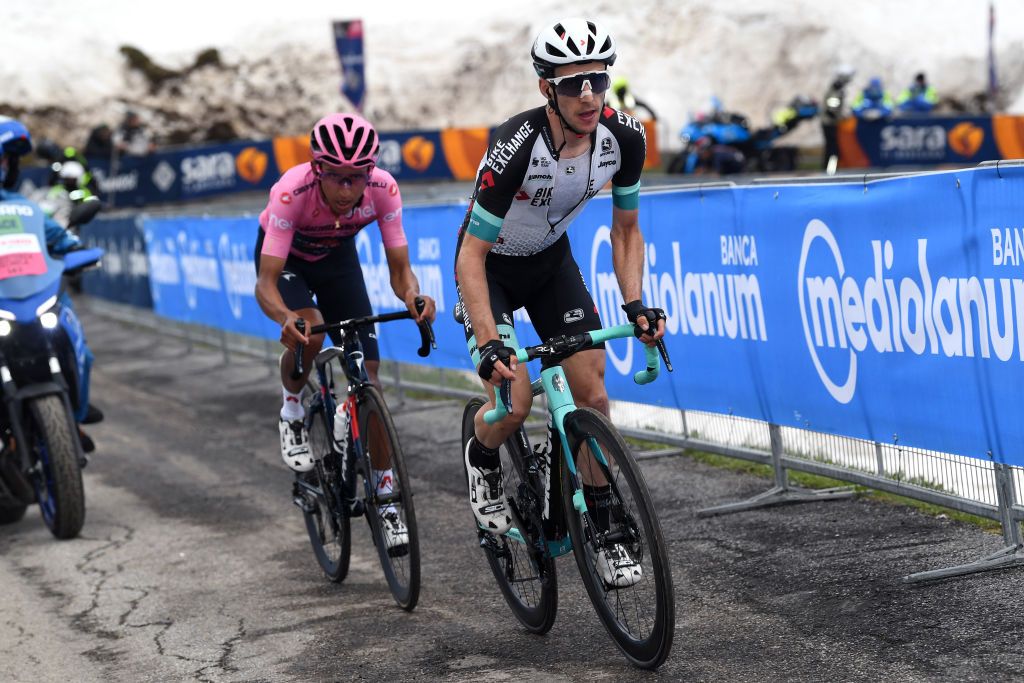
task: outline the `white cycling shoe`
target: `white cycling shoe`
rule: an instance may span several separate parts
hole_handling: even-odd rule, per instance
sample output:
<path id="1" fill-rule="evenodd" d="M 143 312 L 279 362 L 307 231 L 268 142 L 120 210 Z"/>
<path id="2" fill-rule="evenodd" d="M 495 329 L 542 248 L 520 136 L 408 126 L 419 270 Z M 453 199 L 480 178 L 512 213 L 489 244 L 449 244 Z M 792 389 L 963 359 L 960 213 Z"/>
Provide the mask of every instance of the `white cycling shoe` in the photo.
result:
<path id="1" fill-rule="evenodd" d="M 470 463 L 469 450 L 472 443 L 472 438 L 467 444 L 464 456 L 464 460 L 469 482 L 469 492 L 472 510 L 480 528 L 497 535 L 509 531 L 513 525 L 508 509 L 503 489 L 501 466 L 495 469 L 477 468 Z"/>
<path id="2" fill-rule="evenodd" d="M 596 565 L 603 582 L 608 589 L 617 589 L 632 586 L 639 582 L 643 576 L 642 568 L 629 554 L 622 544 L 613 544 L 599 550 L 596 557 Z"/>
<path id="3" fill-rule="evenodd" d="M 408 530 L 398 513 L 397 510 L 391 509 L 380 512 L 380 519 L 387 549 L 390 554 L 401 554 L 404 549 L 408 546 Z"/>
<path id="4" fill-rule="evenodd" d="M 313 469 L 314 461 L 309 446 L 308 436 L 302 419 L 290 421 L 280 418 L 279 427 L 282 459 L 288 467 L 297 472 L 307 472 Z"/>

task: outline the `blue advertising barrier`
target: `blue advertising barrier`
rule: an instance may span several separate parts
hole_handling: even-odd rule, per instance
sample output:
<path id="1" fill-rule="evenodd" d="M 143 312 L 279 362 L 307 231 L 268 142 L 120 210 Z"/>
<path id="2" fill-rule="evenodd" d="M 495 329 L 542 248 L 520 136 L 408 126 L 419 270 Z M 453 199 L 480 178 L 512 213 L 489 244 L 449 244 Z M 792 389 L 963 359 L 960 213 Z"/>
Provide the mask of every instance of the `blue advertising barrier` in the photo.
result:
<path id="1" fill-rule="evenodd" d="M 154 310 L 157 314 L 180 321 L 205 325 L 231 332 L 278 339 L 280 328 L 264 315 L 255 300 L 254 291 L 256 280 L 253 256 L 257 227 L 256 218 L 170 218 L 166 219 L 147 219 L 144 223 L 144 235 L 149 263 L 151 290 Z"/>
<path id="2" fill-rule="evenodd" d="M 1020 209 L 1024 193 L 1024 168 L 1014 167 L 960 171 L 850 184 L 764 186 L 644 193 L 639 209 L 645 237 L 644 299 L 667 310 L 667 345 L 677 371 L 641 388 L 630 380 L 643 363 L 643 351 L 635 340 L 616 340 L 607 347 L 607 381 L 611 398 L 749 417 L 779 424 L 856 437 L 1024 464 L 1024 429 L 1018 413 L 1024 394 L 1024 275 L 1024 231 Z M 255 239 L 254 220 L 173 219 L 145 222 L 156 312 L 176 318 L 276 337 L 279 331 L 260 314 L 252 294 L 251 250 Z M 454 246 L 465 207 L 407 208 L 404 215 L 411 257 L 423 290 L 438 300 L 438 349 L 425 362 L 451 368 L 470 368 L 461 327 L 452 321 Z M 569 231 L 575 256 L 605 325 L 624 323 L 611 257 L 609 197 L 593 200 Z M 360 232 L 358 247 L 371 300 L 378 313 L 402 307 L 390 292 L 387 267 L 375 228 Z M 418 333 L 411 324 L 391 323 L 380 337 L 383 357 L 417 362 Z M 524 318 L 517 318 L 520 341 L 529 344 L 537 339 Z"/>
<path id="3" fill-rule="evenodd" d="M 149 269 L 141 223 L 135 218 L 98 218 L 81 227 L 82 242 L 91 247 L 99 247 L 105 250 L 101 267 L 85 271 L 82 278 L 83 292 L 120 303 L 129 304 L 145 308 L 152 308 L 153 304 L 150 290 Z"/>

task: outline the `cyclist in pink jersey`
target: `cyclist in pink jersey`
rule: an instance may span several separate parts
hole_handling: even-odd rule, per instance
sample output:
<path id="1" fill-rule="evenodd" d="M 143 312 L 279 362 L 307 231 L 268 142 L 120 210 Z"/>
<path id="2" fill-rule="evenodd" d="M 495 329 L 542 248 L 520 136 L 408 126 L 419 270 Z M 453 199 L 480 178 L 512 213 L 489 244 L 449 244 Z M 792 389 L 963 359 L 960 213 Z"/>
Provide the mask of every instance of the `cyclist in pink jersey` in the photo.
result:
<path id="1" fill-rule="evenodd" d="M 393 291 L 418 321 L 435 319 L 435 301 L 420 293 L 418 282 L 410 266 L 407 242 L 401 223 L 401 199 L 397 183 L 388 172 L 375 166 L 380 144 L 374 127 L 360 115 L 341 113 L 328 115 L 317 122 L 311 134 L 312 161 L 287 170 L 271 189 L 269 203 L 259 217 L 260 228 L 255 253 L 257 274 L 256 297 L 266 315 L 281 325 L 280 343 L 293 351 L 298 343 L 305 344 L 302 378 L 290 379 L 294 364 L 293 353 L 283 352 L 280 364 L 283 400 L 279 421 L 282 459 L 295 471 L 309 471 L 313 464 L 303 423 L 304 412 L 299 398 L 316 354 L 322 346 L 324 336 L 300 334 L 294 323 L 301 317 L 309 326 L 373 314 L 355 247 L 355 234 L 375 220 L 380 227 Z M 367 374 L 378 387 L 379 350 L 373 329 L 360 330 Z M 423 298 L 427 304 L 421 314 L 415 311 L 415 298 Z M 341 341 L 331 333 L 335 344 Z"/>

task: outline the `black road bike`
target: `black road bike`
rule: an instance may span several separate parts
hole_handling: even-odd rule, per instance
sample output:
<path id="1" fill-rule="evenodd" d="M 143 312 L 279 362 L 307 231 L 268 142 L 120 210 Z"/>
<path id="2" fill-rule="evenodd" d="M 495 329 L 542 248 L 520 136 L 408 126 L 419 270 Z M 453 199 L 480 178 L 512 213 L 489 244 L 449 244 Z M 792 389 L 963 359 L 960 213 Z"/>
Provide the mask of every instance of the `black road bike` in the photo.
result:
<path id="1" fill-rule="evenodd" d="M 311 375 L 303 397 L 305 422 L 315 466 L 307 473 L 296 473 L 293 489 L 293 502 L 302 510 L 311 544 L 320 566 L 331 581 L 340 582 L 347 576 L 351 549 L 350 518 L 365 516 L 390 590 L 399 607 L 411 611 L 417 603 L 420 585 L 420 557 L 412 490 L 400 441 L 381 391 L 370 382 L 365 368 L 358 328 L 412 317 L 408 310 L 313 326 L 309 334 L 341 331 L 342 344 L 323 349 L 315 358 L 316 373 Z M 424 358 L 436 345 L 429 321 L 420 324 L 421 346 L 417 353 Z M 338 399 L 336 380 L 340 368 L 347 385 L 347 395 Z M 302 345 L 295 350 L 295 379 L 302 374 Z M 405 529 L 405 534 L 394 534 L 395 527 Z M 422 300 L 417 300 L 417 307 L 422 310 Z M 304 332 L 304 322 L 296 325 Z M 361 477 L 362 489 L 356 486 Z"/>

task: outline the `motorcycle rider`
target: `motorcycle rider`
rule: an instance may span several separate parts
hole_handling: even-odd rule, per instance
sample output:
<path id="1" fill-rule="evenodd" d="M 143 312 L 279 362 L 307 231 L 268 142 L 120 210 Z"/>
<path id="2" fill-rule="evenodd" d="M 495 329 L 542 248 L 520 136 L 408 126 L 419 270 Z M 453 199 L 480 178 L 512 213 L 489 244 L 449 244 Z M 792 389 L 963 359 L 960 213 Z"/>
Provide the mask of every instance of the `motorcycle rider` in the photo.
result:
<path id="1" fill-rule="evenodd" d="M 0 116 L 0 203 L 16 201 L 23 204 L 28 203 L 42 214 L 43 209 L 14 190 L 19 172 L 20 158 L 32 151 L 32 142 L 27 128 L 18 120 Z M 93 357 L 82 334 L 81 339 L 83 349 L 79 354 L 79 407 L 75 417 L 80 424 L 88 424 L 101 421 L 104 416 L 99 409 L 89 404 L 89 378 Z M 51 255 L 59 256 L 82 247 L 78 237 L 50 217 L 44 216 L 46 246 Z M 90 437 L 80 429 L 83 449 L 87 453 L 95 449 Z M 73 310 L 69 296 L 62 292 L 61 302 L 69 311 Z M 68 324 L 62 317 L 62 324 Z"/>

